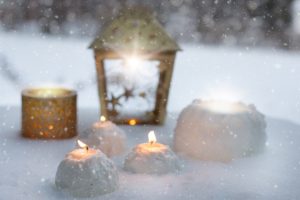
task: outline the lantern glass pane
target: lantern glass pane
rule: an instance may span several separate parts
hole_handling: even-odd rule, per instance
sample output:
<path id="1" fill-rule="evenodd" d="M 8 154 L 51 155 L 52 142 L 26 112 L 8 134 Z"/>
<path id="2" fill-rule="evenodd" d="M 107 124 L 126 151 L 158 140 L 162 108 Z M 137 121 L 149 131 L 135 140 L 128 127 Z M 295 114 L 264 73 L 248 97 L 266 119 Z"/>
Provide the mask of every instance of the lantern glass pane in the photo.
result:
<path id="1" fill-rule="evenodd" d="M 104 65 L 106 81 L 106 85 L 108 108 L 107 106 L 108 112 L 111 118 L 117 120 L 129 120 L 134 118 L 144 121 L 150 121 L 154 119 L 153 111 L 154 111 L 156 103 L 157 88 L 159 83 L 159 77 L 160 73 L 159 68 L 159 61 L 151 60 L 139 60 L 135 58 L 130 58 L 128 59 L 108 59 L 104 60 Z"/>

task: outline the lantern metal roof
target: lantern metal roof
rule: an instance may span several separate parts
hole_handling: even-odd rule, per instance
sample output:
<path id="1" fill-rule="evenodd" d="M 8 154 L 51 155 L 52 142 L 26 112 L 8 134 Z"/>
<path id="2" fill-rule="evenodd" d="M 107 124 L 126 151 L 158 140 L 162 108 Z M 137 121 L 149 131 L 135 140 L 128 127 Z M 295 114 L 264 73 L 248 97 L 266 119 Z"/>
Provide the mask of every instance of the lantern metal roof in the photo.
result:
<path id="1" fill-rule="evenodd" d="M 120 11 L 119 15 L 97 36 L 89 47 L 95 50 L 99 50 L 123 52 L 136 52 L 155 53 L 173 51 L 177 51 L 181 49 L 176 42 L 168 35 L 160 23 L 156 19 L 153 14 L 148 10 L 143 8 L 137 7 L 133 8 L 129 8 Z"/>

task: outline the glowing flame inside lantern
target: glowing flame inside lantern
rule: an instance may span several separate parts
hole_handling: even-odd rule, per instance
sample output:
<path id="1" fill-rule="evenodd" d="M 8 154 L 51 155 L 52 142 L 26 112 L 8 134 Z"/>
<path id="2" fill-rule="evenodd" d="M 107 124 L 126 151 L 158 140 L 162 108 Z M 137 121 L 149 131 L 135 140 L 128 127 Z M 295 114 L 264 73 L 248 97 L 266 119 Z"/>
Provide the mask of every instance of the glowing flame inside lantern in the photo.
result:
<path id="1" fill-rule="evenodd" d="M 100 119 L 101 122 L 105 122 L 106 121 L 106 117 L 105 116 L 101 116 Z"/>
<path id="2" fill-rule="evenodd" d="M 148 135 L 148 140 L 150 144 L 156 143 L 157 139 L 156 141 L 156 137 L 154 131 L 150 131 Z"/>
<path id="3" fill-rule="evenodd" d="M 137 121 L 134 119 L 130 119 L 128 123 L 129 125 L 133 126 L 137 124 Z"/>
<path id="4" fill-rule="evenodd" d="M 141 66 L 143 66 L 143 64 L 142 60 L 135 55 L 132 55 L 128 57 L 125 57 L 125 72 L 124 70 L 127 79 L 133 81 L 131 80 L 135 80 L 139 78 L 141 74 L 146 73 L 144 72 L 145 68 Z"/>
<path id="5" fill-rule="evenodd" d="M 141 64 L 141 60 L 137 57 L 136 56 L 132 56 L 126 59 L 126 61 L 127 66 L 128 66 L 132 68 L 136 68 Z"/>
<path id="6" fill-rule="evenodd" d="M 77 142 L 79 146 L 80 147 L 86 149 L 87 152 L 89 148 L 88 145 L 79 140 L 77 140 Z"/>

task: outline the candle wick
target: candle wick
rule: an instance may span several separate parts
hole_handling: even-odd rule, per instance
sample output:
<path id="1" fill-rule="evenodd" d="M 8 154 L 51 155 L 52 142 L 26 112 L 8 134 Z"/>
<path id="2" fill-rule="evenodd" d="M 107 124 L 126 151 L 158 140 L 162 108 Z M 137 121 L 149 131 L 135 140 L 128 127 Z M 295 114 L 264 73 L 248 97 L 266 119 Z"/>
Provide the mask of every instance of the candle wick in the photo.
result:
<path id="1" fill-rule="evenodd" d="M 150 141 L 150 145 L 152 145 L 154 142 L 155 141 Z"/>
<path id="2" fill-rule="evenodd" d="M 88 153 L 89 148 L 90 147 L 86 146 L 86 150 Z"/>

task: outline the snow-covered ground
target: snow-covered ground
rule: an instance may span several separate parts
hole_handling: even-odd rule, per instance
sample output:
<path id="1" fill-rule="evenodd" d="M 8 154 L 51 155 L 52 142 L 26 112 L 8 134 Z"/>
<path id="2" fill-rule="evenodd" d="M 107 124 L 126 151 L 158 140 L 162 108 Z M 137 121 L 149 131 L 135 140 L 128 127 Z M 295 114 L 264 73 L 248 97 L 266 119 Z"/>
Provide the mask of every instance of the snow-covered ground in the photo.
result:
<path id="1" fill-rule="evenodd" d="M 265 152 L 260 155 L 246 158 L 227 163 L 189 160 L 182 160 L 184 167 L 180 173 L 157 176 L 132 174 L 122 170 L 122 165 L 126 153 L 118 158 L 114 159 L 119 170 L 120 180 L 120 188 L 116 192 L 95 198 L 111 200 L 127 199 L 134 200 L 164 200 L 168 199 L 177 200 L 187 199 L 191 200 L 206 199 L 255 199 L 268 200 L 299 199 L 300 195 L 299 187 L 300 183 L 300 161 L 299 157 L 300 151 L 300 126 L 283 120 L 268 118 L 267 123 L 268 142 Z M 19 136 L 20 124 L 20 107 L 2 108 L 0 110 L 1 131 L 0 158 L 0 168 L 1 174 L 0 185 L 1 199 L 9 199 L 14 200 L 25 199 L 36 200 L 41 199 L 45 200 L 56 199 L 73 199 L 55 189 L 54 180 L 56 171 L 58 166 L 65 154 L 74 149 L 75 139 L 56 141 L 45 141 L 24 139 Z M 177 116 L 170 114 L 165 126 L 153 126 L 121 127 L 126 131 L 128 139 L 127 152 L 137 144 L 146 141 L 148 131 L 154 129 L 157 133 L 158 142 L 171 145 L 171 140 Z M 93 123 L 98 116 L 96 109 L 80 109 L 80 132 Z"/>
<path id="2" fill-rule="evenodd" d="M 300 61 L 299 52 L 295 52 L 267 49 L 258 49 L 215 47 L 182 45 L 183 51 L 178 53 L 175 64 L 175 68 L 168 107 L 169 111 L 179 111 L 196 98 L 223 98 L 237 100 L 255 104 L 259 110 L 268 115 L 300 122 L 300 69 L 299 65 Z M 93 107 L 98 108 L 98 99 L 95 67 L 92 50 L 86 49 L 92 39 L 75 39 L 46 37 L 8 33 L 0 33 L 0 60 L 1 55 L 5 57 L 9 65 L 11 71 L 19 76 L 18 83 L 11 82 L 7 78 L 5 70 L 0 68 L 0 91 L 3 95 L 0 99 L 0 105 L 20 105 L 20 90 L 27 86 L 58 84 L 74 87 L 78 90 L 79 98 L 79 107 Z"/>
<path id="3" fill-rule="evenodd" d="M 183 51 L 178 53 L 175 68 L 168 108 L 171 112 L 176 113 L 196 98 L 222 98 L 242 101 L 255 104 L 259 110 L 266 114 L 268 126 L 267 131 L 268 137 L 266 150 L 263 154 L 226 163 L 183 160 L 184 168 L 180 174 L 159 176 L 135 175 L 125 172 L 121 169 L 124 155 L 115 159 L 120 171 L 120 190 L 96 199 L 282 199 L 300 199 L 300 193 L 298 188 L 300 184 L 300 162 L 299 158 L 300 150 L 300 70 L 299 66 L 300 60 L 299 52 L 291 52 L 267 49 L 244 49 L 217 47 L 182 45 Z M 79 126 L 81 132 L 98 119 L 98 100 L 93 56 L 91 50 L 86 49 L 90 40 L 82 39 L 56 38 L 8 33 L 0 33 L 0 59 L 4 57 L 8 66 L 0 69 L 0 90 L 1 94 L 0 103 L 0 169 L 1 173 L 0 188 L 0 199 L 62 199 L 66 197 L 54 188 L 54 178 L 57 166 L 67 152 L 74 148 L 75 139 L 58 141 L 43 141 L 27 140 L 19 137 L 20 123 L 20 92 L 22 88 L 32 85 L 47 84 L 58 84 L 74 87 L 78 90 Z M 172 145 L 172 137 L 177 115 L 169 113 L 167 123 L 163 126 L 151 126 L 123 127 L 127 133 L 128 141 L 128 150 L 137 144 L 146 140 L 146 135 L 149 130 L 154 129 L 158 132 L 158 140 L 164 143 Z"/>

